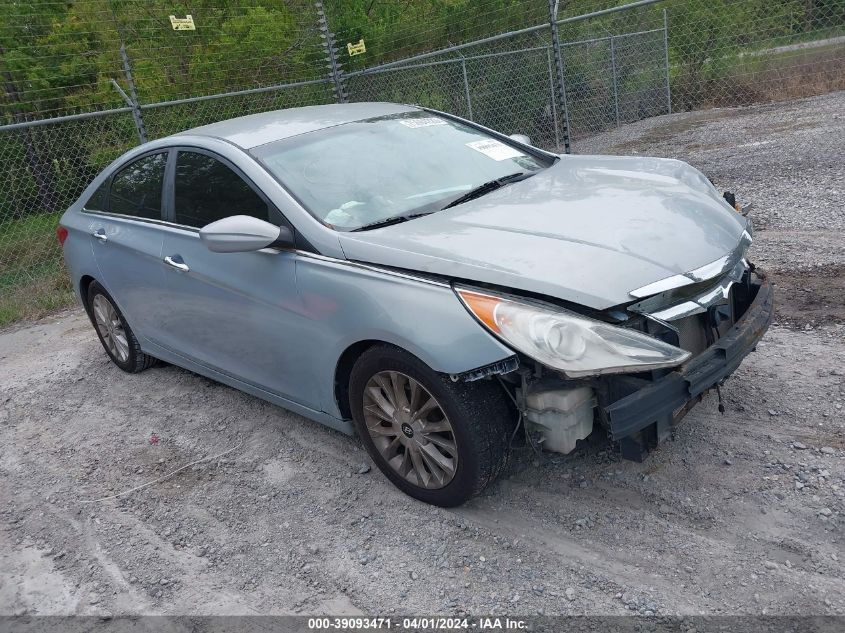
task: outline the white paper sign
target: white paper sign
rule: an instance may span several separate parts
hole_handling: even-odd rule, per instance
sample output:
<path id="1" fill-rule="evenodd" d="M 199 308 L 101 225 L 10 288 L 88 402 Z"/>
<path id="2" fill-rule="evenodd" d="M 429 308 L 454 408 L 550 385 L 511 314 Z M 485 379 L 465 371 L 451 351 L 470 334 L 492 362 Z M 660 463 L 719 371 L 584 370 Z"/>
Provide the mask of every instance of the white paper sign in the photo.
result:
<path id="1" fill-rule="evenodd" d="M 440 125 L 446 125 L 446 121 L 440 118 L 434 117 L 422 117 L 420 118 L 408 118 L 400 119 L 398 122 L 410 128 L 417 128 Z"/>
<path id="2" fill-rule="evenodd" d="M 520 156 L 524 156 L 525 154 L 516 149 L 497 140 L 494 139 L 484 140 L 470 142 L 465 145 L 488 156 L 494 160 L 499 161 Z"/>

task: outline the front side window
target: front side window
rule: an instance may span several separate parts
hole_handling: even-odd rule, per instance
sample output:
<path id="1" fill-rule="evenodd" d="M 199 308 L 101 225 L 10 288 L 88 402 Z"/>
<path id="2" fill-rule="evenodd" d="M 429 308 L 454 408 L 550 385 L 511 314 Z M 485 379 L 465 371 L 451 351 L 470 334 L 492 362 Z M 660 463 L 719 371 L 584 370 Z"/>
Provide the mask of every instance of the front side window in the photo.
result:
<path id="1" fill-rule="evenodd" d="M 114 176 L 111 187 L 109 198 L 109 212 L 149 219 L 161 219 L 161 200 L 167 157 L 167 153 L 158 153 L 140 159 L 132 163 Z"/>
<path id="2" fill-rule="evenodd" d="M 242 178 L 226 165 L 211 156 L 194 152 L 179 151 L 177 159 L 174 188 L 175 202 L 175 223 L 200 228 L 217 220 L 236 215 L 246 215 L 269 221 L 268 206 L 262 199 Z"/>
<path id="3" fill-rule="evenodd" d="M 481 185 L 506 176 L 528 176 L 548 166 L 554 160 L 536 157 L 470 126 L 425 111 L 417 111 L 353 122 L 254 147 L 251 152 L 317 219 L 338 230 L 355 230 L 390 218 L 435 212 Z"/>

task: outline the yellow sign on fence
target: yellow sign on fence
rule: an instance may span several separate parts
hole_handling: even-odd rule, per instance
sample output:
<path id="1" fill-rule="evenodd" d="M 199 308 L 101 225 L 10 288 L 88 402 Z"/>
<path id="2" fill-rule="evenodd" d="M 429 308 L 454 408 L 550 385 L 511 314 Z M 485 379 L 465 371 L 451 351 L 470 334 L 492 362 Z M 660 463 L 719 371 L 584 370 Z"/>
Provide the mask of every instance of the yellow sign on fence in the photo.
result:
<path id="1" fill-rule="evenodd" d="M 188 14 L 185 18 L 177 18 L 173 15 L 169 16 L 172 26 L 173 30 L 181 31 L 186 30 L 196 30 L 192 15 Z"/>
<path id="2" fill-rule="evenodd" d="M 358 43 L 348 43 L 347 45 L 348 55 L 353 56 L 358 55 L 366 52 L 366 48 L 364 40 L 360 39 Z"/>

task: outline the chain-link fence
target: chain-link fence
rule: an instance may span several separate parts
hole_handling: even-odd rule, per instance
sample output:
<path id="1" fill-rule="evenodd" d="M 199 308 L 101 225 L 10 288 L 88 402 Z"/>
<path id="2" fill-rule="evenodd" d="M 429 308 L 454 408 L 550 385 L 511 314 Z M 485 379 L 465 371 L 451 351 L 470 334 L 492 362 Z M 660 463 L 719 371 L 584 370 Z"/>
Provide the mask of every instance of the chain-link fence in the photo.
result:
<path id="1" fill-rule="evenodd" d="M 214 121 L 269 110 L 347 100 L 415 103 L 455 113 L 506 133 L 527 133 L 536 145 L 563 152 L 576 140 L 631 122 L 675 112 L 803 97 L 845 88 L 845 0 L 455 0 L 451 2 L 376 3 L 353 0 L 292 0 L 34 0 L 6 3 L 0 14 L 0 240 L 0 324 L 62 305 L 70 296 L 53 230 L 62 212 L 106 164 L 137 143 Z"/>

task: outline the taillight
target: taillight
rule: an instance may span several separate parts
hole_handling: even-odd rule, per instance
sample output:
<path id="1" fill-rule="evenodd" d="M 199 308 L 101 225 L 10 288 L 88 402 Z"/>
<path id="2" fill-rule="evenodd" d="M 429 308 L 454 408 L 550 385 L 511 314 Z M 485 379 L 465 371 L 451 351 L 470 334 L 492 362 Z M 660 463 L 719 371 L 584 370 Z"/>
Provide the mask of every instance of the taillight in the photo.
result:
<path id="1" fill-rule="evenodd" d="M 57 226 L 56 233 L 59 243 L 63 246 L 68 236 L 68 230 L 62 226 Z"/>

